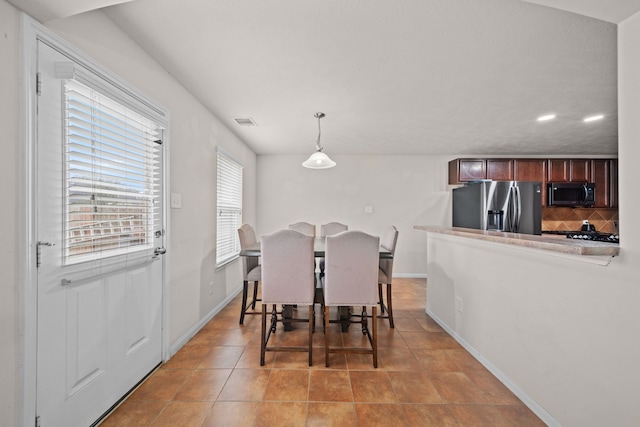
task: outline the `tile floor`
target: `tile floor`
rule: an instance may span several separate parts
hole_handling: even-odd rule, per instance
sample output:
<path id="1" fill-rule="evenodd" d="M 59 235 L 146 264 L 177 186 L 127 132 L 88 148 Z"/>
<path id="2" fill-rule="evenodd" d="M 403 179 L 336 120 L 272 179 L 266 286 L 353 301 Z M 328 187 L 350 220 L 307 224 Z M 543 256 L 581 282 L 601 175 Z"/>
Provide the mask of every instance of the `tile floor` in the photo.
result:
<path id="1" fill-rule="evenodd" d="M 394 283 L 395 329 L 390 329 L 387 320 L 379 319 L 379 368 L 373 369 L 370 355 L 331 354 L 330 369 L 324 363 L 324 339 L 321 328 L 314 333 L 313 367 L 307 366 L 307 353 L 267 352 L 265 367 L 259 366 L 260 340 L 260 315 L 246 316 L 244 325 L 238 325 L 240 301 L 239 296 L 211 320 L 197 335 L 135 391 L 102 423 L 101 427 L 152 426 L 361 426 L 545 426 L 530 410 L 425 313 L 426 280 L 422 279 L 396 279 Z M 346 333 L 341 333 L 339 325 L 331 324 L 331 345 L 364 346 L 363 336 L 357 325 L 352 325 Z M 274 339 L 294 345 L 305 345 L 307 324 L 300 323 L 287 333 L 279 327 Z M 318 308 L 318 325 L 322 325 Z"/>

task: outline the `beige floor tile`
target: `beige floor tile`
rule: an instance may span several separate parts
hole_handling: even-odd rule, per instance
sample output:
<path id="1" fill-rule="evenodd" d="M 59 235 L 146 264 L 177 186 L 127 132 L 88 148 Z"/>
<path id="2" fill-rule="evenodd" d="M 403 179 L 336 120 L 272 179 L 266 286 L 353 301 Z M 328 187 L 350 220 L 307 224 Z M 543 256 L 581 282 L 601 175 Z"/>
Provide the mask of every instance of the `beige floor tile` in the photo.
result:
<path id="1" fill-rule="evenodd" d="M 353 402 L 353 397 L 349 373 L 347 371 L 331 370 L 315 370 L 310 372 L 309 395 L 309 401 Z"/>
<path id="2" fill-rule="evenodd" d="M 263 399 L 270 374 L 270 370 L 258 369 L 234 369 L 229 377 L 218 398 L 219 401 L 260 401 Z"/>
<path id="3" fill-rule="evenodd" d="M 305 425 L 307 414 L 307 402 L 285 402 L 265 401 L 262 405 L 255 424 L 256 427 L 297 427 Z"/>
<path id="4" fill-rule="evenodd" d="M 403 411 L 401 406 L 397 404 L 356 403 L 356 412 L 359 427 L 385 427 L 392 426 L 397 427 L 409 425 Z"/>
<path id="5" fill-rule="evenodd" d="M 200 369 L 192 371 L 192 375 L 184 382 L 173 398 L 174 401 L 215 401 L 229 377 L 232 371 L 231 369 Z"/>
<path id="6" fill-rule="evenodd" d="M 355 406 L 353 403 L 317 402 L 309 402 L 308 406 L 307 427 L 356 427 L 357 425 Z"/>
<path id="7" fill-rule="evenodd" d="M 297 370 L 272 369 L 263 400 L 284 401 L 308 401 L 309 379 L 309 370 L 305 369 Z"/>
<path id="8" fill-rule="evenodd" d="M 410 426 L 413 427 L 460 427 L 451 409 L 446 405 L 414 404 L 401 404 Z"/>
<path id="9" fill-rule="evenodd" d="M 238 427 L 253 426 L 258 413 L 262 404 L 261 402 L 222 402 L 218 401 L 211 408 L 202 425 L 204 427 Z"/>
<path id="10" fill-rule="evenodd" d="M 151 423 L 151 427 L 173 427 L 177 426 L 186 427 L 200 427 L 204 421 L 205 417 L 212 405 L 210 402 L 170 402 L 165 407 L 158 417 Z"/>

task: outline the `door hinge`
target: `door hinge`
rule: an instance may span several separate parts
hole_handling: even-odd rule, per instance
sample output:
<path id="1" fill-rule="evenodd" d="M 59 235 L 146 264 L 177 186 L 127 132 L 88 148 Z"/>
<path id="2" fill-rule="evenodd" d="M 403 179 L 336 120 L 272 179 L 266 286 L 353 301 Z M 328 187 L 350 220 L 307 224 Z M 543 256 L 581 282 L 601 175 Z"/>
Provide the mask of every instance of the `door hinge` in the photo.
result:
<path id="1" fill-rule="evenodd" d="M 36 77 L 36 95 L 39 96 L 41 95 L 42 91 L 42 82 L 41 73 L 39 72 L 37 72 Z"/>
<path id="2" fill-rule="evenodd" d="M 35 419 L 35 427 L 41 427 L 40 420 L 40 416 L 36 416 Z"/>

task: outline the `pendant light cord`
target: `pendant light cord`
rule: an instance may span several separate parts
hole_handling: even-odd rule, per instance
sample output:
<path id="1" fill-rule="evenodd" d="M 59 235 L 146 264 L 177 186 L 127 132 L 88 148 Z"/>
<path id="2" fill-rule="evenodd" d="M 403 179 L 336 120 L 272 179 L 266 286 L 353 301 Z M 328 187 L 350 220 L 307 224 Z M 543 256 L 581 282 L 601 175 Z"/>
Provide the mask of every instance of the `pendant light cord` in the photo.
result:
<path id="1" fill-rule="evenodd" d="M 320 145 L 321 133 L 321 128 L 320 119 L 326 115 L 323 113 L 316 113 L 315 115 L 318 119 L 318 136 L 316 144 L 316 149 L 318 152 L 322 152 L 324 148 Z"/>

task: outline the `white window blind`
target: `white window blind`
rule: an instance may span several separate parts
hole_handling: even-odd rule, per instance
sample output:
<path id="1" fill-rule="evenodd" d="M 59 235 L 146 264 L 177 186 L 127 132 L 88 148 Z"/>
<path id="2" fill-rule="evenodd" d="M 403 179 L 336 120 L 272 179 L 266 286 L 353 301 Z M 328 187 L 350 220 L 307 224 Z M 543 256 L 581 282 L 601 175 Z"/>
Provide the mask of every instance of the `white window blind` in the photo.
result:
<path id="1" fill-rule="evenodd" d="M 159 213 L 159 157 L 161 130 L 159 125 L 99 92 L 75 80 L 67 80 L 64 85 L 65 91 L 65 209 L 65 264 L 100 259 L 110 256 L 146 250 L 153 247 L 155 229 L 159 228 L 156 223 Z"/>
<path id="2" fill-rule="evenodd" d="M 239 256 L 240 247 L 237 230 L 241 226 L 242 216 L 242 177 L 243 167 L 229 156 L 219 149 L 217 155 L 217 247 L 216 266 L 219 267 L 231 261 Z"/>

